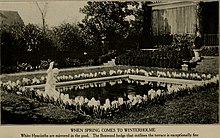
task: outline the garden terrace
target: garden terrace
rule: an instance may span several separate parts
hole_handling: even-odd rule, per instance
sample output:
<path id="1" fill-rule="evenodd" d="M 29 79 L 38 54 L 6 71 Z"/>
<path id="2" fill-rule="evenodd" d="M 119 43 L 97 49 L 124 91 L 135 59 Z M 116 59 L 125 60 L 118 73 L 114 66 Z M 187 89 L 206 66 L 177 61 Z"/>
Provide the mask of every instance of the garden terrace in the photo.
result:
<path id="1" fill-rule="evenodd" d="M 24 79 L 21 81 L 2 83 L 1 81 L 1 88 L 6 91 L 18 94 L 19 95 L 25 95 L 32 98 L 45 102 L 63 106 L 64 107 L 78 112 L 82 112 L 89 115 L 99 117 L 108 117 L 121 111 L 121 109 L 130 110 L 138 106 L 138 107 L 154 103 L 162 102 L 166 99 L 174 98 L 179 95 L 188 95 L 192 91 L 203 88 L 207 86 L 214 85 L 214 86 L 218 85 L 218 75 L 192 73 L 180 72 L 179 73 L 175 72 L 152 71 L 148 71 L 141 69 L 135 68 L 137 69 L 113 70 L 89 73 L 82 73 L 74 76 L 65 76 L 61 77 L 64 78 L 62 81 L 57 83 L 58 89 L 59 97 L 53 97 L 56 95 L 50 95 L 38 89 L 38 88 L 43 89 L 44 85 L 34 85 L 26 86 L 30 84 L 28 79 Z M 84 96 L 80 95 L 74 96 L 72 100 L 69 95 L 72 90 L 76 91 L 81 89 L 97 87 L 106 87 L 106 83 L 111 85 L 120 84 L 124 82 L 147 86 L 146 87 L 145 92 L 139 92 L 134 95 L 127 93 L 125 97 L 120 97 L 102 99 L 102 106 L 100 100 L 91 96 L 88 99 L 84 91 Z M 32 79 L 32 84 L 39 83 L 38 79 L 34 78 L 36 79 Z M 156 81 L 156 85 L 151 86 Z M 95 78 L 99 75 L 102 75 L 97 78 Z M 60 79 L 59 75 L 57 78 Z"/>
<path id="2" fill-rule="evenodd" d="M 217 112 L 218 106 L 218 84 L 214 86 L 209 85 L 201 88 L 195 87 L 191 90 L 189 95 L 185 93 L 185 97 L 179 96 L 173 98 L 175 99 L 166 99 L 164 102 L 163 100 L 159 103 L 153 103 L 145 104 L 141 107 L 137 107 L 133 113 L 129 110 L 134 111 L 134 109 L 124 110 L 124 113 L 114 113 L 114 116 L 107 118 L 103 118 L 101 119 L 94 116 L 92 120 L 86 117 L 81 117 L 80 123 L 100 123 L 123 123 L 127 124 L 133 123 L 137 124 L 144 123 L 154 124 L 169 123 L 214 123 L 218 122 Z M 162 79 L 169 77 L 170 76 L 163 76 L 169 72 L 174 80 L 176 78 L 181 79 L 186 78 L 186 74 L 193 76 L 187 79 L 188 80 L 202 81 L 202 78 L 196 80 L 197 76 L 204 77 L 204 75 L 212 78 L 214 76 L 218 73 L 217 64 L 212 65 L 214 66 L 208 66 L 206 70 L 200 67 L 197 72 L 193 71 L 181 71 L 176 69 L 154 68 L 142 67 L 138 67 L 138 70 L 144 69 L 148 73 L 149 77 L 158 77 L 158 76 Z M 106 77 L 110 77 L 110 70 L 114 70 L 117 72 L 117 70 L 122 70 L 123 72 L 126 70 L 136 70 L 137 67 L 128 66 L 115 66 L 113 67 L 87 67 L 86 70 L 84 68 L 76 69 L 68 69 L 62 70 L 61 68 L 60 74 L 61 76 L 65 75 L 66 76 L 73 75 L 71 76 L 82 74 L 82 73 L 87 74 L 98 72 L 106 71 Z M 1 101 L 4 106 L 2 110 L 8 110 L 7 115 L 13 115 L 14 113 L 7 108 L 13 108 L 14 112 L 15 111 L 19 110 L 18 115 L 23 113 L 25 111 L 20 111 L 17 107 L 24 107 L 19 102 L 16 108 L 11 105 L 12 104 L 7 104 L 7 95 L 10 94 L 17 98 L 22 97 L 26 99 L 30 99 L 35 101 L 34 103 L 40 102 L 42 103 L 46 103 L 50 102 L 44 98 L 33 98 L 32 92 L 28 91 L 23 93 L 23 95 L 17 94 L 16 91 L 8 91 L 9 93 L 2 93 L 2 100 Z M 4 75 L 2 80 L 4 84 L 9 80 L 16 82 L 16 80 L 22 80 L 23 77 L 29 78 L 31 80 L 35 77 L 39 79 L 43 76 L 46 76 L 45 71 L 41 72 L 37 72 L 27 73 L 29 75 L 25 75 L 25 73 L 12 74 Z M 67 122 L 71 123 L 77 123 L 71 120 L 72 116 L 67 116 L 65 120 L 60 120 L 54 116 L 52 112 L 51 116 L 55 117 L 53 122 L 59 122 L 63 123 Z M 5 112 L 2 112 L 2 119 L 5 123 L 6 119 L 4 118 L 6 117 Z M 47 115 L 42 114 L 42 118 L 43 117 L 47 118 L 50 113 L 48 111 Z M 42 123 L 46 123 L 46 120 L 42 121 L 39 117 L 38 121 Z M 45 112 L 41 109 L 38 109 L 36 113 Z M 36 119 L 31 117 L 30 120 L 34 123 Z M 121 74 L 124 75 L 142 75 L 141 74 L 134 74 Z M 75 109 L 66 109 L 64 110 L 69 110 L 75 113 Z M 111 77 L 118 76 L 118 74 L 113 74 Z M 206 114 L 208 111 L 212 112 L 212 113 L 210 118 L 210 113 Z M 48 104 L 47 108 L 50 110 L 50 106 Z M 11 123 L 17 122 L 15 119 Z M 62 102 L 61 107 L 65 106 Z M 196 98 L 198 102 L 194 103 Z M 66 116 L 64 111 L 62 115 Z M 179 114 L 184 114 L 184 117 L 183 117 Z M 173 76 L 171 72 L 175 72 Z M 59 104 L 55 104 L 55 108 Z M 185 105 L 183 107 L 178 105 Z M 65 80 L 60 82 L 66 82 Z M 33 109 L 33 115 L 35 112 Z M 5 92 L 8 90 L 4 89 Z M 71 81 L 78 80 L 75 79 Z M 169 114 L 169 117 L 166 115 Z M 142 76 L 147 77 L 143 75 L 143 73 Z M 184 111 L 184 113 L 180 111 Z M 80 78 L 77 79 L 80 80 Z M 196 107 L 196 109 L 193 108 Z M 32 109 L 29 110 L 32 111 Z"/>

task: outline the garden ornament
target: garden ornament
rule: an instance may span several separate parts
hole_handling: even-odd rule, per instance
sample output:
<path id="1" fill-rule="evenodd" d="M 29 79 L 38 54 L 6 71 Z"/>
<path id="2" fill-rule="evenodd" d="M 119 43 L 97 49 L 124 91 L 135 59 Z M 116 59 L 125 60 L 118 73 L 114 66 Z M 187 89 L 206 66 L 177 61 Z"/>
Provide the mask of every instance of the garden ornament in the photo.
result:
<path id="1" fill-rule="evenodd" d="M 45 93 L 49 95 L 47 96 L 54 97 L 58 98 L 60 94 L 57 90 L 56 92 L 55 86 L 56 88 L 56 80 L 57 80 L 56 78 L 59 72 L 60 71 L 56 68 L 53 69 L 54 62 L 51 62 L 49 67 L 47 71 L 47 79 L 45 87 Z"/>

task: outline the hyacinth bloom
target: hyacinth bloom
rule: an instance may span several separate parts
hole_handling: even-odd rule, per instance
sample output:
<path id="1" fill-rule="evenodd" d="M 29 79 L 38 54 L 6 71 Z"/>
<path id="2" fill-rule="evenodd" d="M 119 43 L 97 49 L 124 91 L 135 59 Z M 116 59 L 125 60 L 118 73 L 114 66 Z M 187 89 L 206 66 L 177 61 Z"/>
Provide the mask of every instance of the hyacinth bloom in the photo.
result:
<path id="1" fill-rule="evenodd" d="M 43 93 L 43 91 L 37 90 L 36 92 L 40 97 Z"/>
<path id="2" fill-rule="evenodd" d="M 69 75 L 69 80 L 73 80 L 75 78 L 71 75 Z"/>
<path id="3" fill-rule="evenodd" d="M 93 83 L 90 83 L 89 85 L 92 89 L 94 87 Z"/>
<path id="4" fill-rule="evenodd" d="M 85 102 L 85 101 L 84 97 L 80 96 L 78 102 L 81 107 Z"/>
<path id="5" fill-rule="evenodd" d="M 98 75 L 98 73 L 96 71 L 94 74 L 94 77 L 97 77 Z"/>
<path id="6" fill-rule="evenodd" d="M 96 82 L 95 84 L 94 82 L 94 87 L 98 87 Z"/>
<path id="7" fill-rule="evenodd" d="M 121 70 L 117 70 L 117 74 L 121 74 L 120 75 L 124 72 Z"/>
<path id="8" fill-rule="evenodd" d="M 111 103 L 107 104 L 106 103 L 102 106 L 104 110 L 106 110 L 110 109 L 111 105 L 109 104 Z"/>
<path id="9" fill-rule="evenodd" d="M 62 95 L 64 96 L 60 99 L 64 101 L 62 102 L 66 104 L 69 103 L 70 98 L 69 100 L 69 94 L 64 94 L 66 95 Z M 54 97 L 56 97 L 55 95 Z"/>
<path id="10" fill-rule="evenodd" d="M 88 98 L 85 98 L 84 101 L 84 103 L 88 103 L 89 102 Z"/>
<path id="11" fill-rule="evenodd" d="M 202 74 L 201 77 L 204 79 L 206 79 L 206 74 Z"/>
<path id="12" fill-rule="evenodd" d="M 7 90 L 11 91 L 12 89 L 10 85 L 7 85 Z"/>
<path id="13" fill-rule="evenodd" d="M 143 96 L 143 100 L 146 101 L 148 100 L 148 96 L 144 94 Z"/>
<path id="14" fill-rule="evenodd" d="M 134 96 L 130 94 L 129 93 L 128 98 L 129 100 L 133 100 Z"/>
<path id="15" fill-rule="evenodd" d="M 112 75 L 116 74 L 116 71 L 112 70 L 111 71 L 110 69 L 109 74 Z"/>
<path id="16" fill-rule="evenodd" d="M 22 92 L 25 92 L 26 90 L 26 88 L 24 87 L 22 87 Z"/>
<path id="17" fill-rule="evenodd" d="M 118 84 L 122 84 L 124 82 L 122 80 L 118 80 L 117 82 Z"/>
<path id="18" fill-rule="evenodd" d="M 111 102 L 112 107 L 114 108 L 118 108 L 119 102 L 115 100 Z"/>
<path id="19" fill-rule="evenodd" d="M 211 79 L 211 74 L 209 74 L 205 77 L 207 77 L 207 79 Z"/>
<path id="20" fill-rule="evenodd" d="M 16 83 L 16 85 L 21 85 L 23 83 L 19 80 L 17 80 Z"/>
<path id="21" fill-rule="evenodd" d="M 47 93 L 44 92 L 43 95 L 44 99 L 45 98 L 47 97 Z"/>
<path id="22" fill-rule="evenodd" d="M 140 83 L 141 85 L 145 85 L 146 84 L 145 80 L 144 83 L 142 80 Z"/>
<path id="23" fill-rule="evenodd" d="M 35 76 L 32 80 L 33 85 L 34 84 L 37 83 L 37 79 L 38 80 Z"/>
<path id="24" fill-rule="evenodd" d="M 156 93 L 155 90 L 152 89 L 148 91 L 148 96 L 150 96 L 151 100 L 156 97 Z"/>
<path id="25" fill-rule="evenodd" d="M 19 92 L 15 92 L 19 95 L 23 94 L 22 93 L 22 92 L 17 91 Z"/>
<path id="26" fill-rule="evenodd" d="M 131 74 L 131 69 L 129 69 L 127 70 L 128 74 Z"/>
<path id="27" fill-rule="evenodd" d="M 105 71 L 101 72 L 102 77 L 103 76 L 106 76 L 107 75 L 106 71 Z"/>
<path id="28" fill-rule="evenodd" d="M 91 86 L 89 84 L 85 84 L 85 88 L 89 88 Z"/>
<path id="29" fill-rule="evenodd" d="M 110 106 L 110 100 L 108 98 L 105 100 L 105 104 Z"/>
<path id="30" fill-rule="evenodd" d="M 79 95 L 78 97 L 77 95 L 74 100 L 76 104 L 78 104 L 80 99 Z"/>
<path id="31" fill-rule="evenodd" d="M 24 85 L 28 85 L 30 81 L 31 80 L 27 78 L 23 78 L 22 81 L 22 82 Z"/>
<path id="32" fill-rule="evenodd" d="M 112 86 L 116 84 L 116 82 L 115 81 L 111 81 L 108 83 Z"/>
<path id="33" fill-rule="evenodd" d="M 89 102 L 88 103 L 89 108 L 90 107 L 95 106 L 97 106 L 97 103 L 94 97 L 93 96 Z"/>
<path id="34" fill-rule="evenodd" d="M 41 76 L 41 80 L 43 81 L 47 79 L 43 76 Z"/>
<path id="35" fill-rule="evenodd" d="M 74 75 L 74 79 L 75 77 L 76 79 L 80 77 L 78 75 Z"/>
<path id="36" fill-rule="evenodd" d="M 128 71 L 126 70 L 124 70 L 124 74 L 128 74 Z"/>
<path id="37" fill-rule="evenodd" d="M 125 80 L 129 83 L 131 83 L 131 80 L 129 79 Z"/>
<path id="38" fill-rule="evenodd" d="M 132 102 L 132 106 L 136 105 L 138 102 L 138 101 L 137 97 L 134 97 Z"/>
<path id="39" fill-rule="evenodd" d="M 157 97 L 158 96 L 161 96 L 162 92 L 159 88 L 156 92 Z"/>
<path id="40" fill-rule="evenodd" d="M 141 95 L 136 95 L 137 102 L 140 103 L 138 104 L 142 103 L 142 99 L 143 99 Z"/>
<path id="41" fill-rule="evenodd" d="M 14 88 L 18 85 L 14 82 L 12 82 L 11 85 L 12 88 Z"/>
<path id="42" fill-rule="evenodd" d="M 122 106 L 124 102 L 122 97 L 119 97 L 118 99 L 119 107 L 121 104 Z"/>

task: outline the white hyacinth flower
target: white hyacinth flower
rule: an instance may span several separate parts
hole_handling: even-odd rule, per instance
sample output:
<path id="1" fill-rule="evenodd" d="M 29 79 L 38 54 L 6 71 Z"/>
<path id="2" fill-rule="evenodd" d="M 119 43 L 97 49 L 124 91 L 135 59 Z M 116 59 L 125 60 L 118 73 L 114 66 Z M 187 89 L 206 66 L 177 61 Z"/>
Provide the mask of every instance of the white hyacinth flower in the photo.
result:
<path id="1" fill-rule="evenodd" d="M 119 105 L 123 105 L 124 102 L 122 97 L 119 97 L 118 99 Z"/>
<path id="2" fill-rule="evenodd" d="M 139 72 L 140 73 L 146 76 L 148 76 L 148 72 L 142 69 L 140 69 Z"/>
<path id="3" fill-rule="evenodd" d="M 129 100 L 133 100 L 133 95 L 129 94 L 128 97 Z"/>
<path id="4" fill-rule="evenodd" d="M 118 71 L 117 69 L 117 74 L 122 74 L 123 72 L 123 71 L 119 69 Z"/>
<path id="5" fill-rule="evenodd" d="M 97 77 L 98 75 L 98 73 L 96 71 L 94 74 L 94 77 Z"/>
<path id="6" fill-rule="evenodd" d="M 116 71 L 115 70 L 111 70 L 110 69 L 109 74 L 112 75 L 116 74 Z"/>
<path id="7" fill-rule="evenodd" d="M 79 105 L 83 105 L 85 101 L 84 97 L 80 96 L 79 101 Z"/>
<path id="8" fill-rule="evenodd" d="M 88 98 L 85 98 L 84 101 L 86 103 L 88 103 L 89 102 Z"/>
<path id="9" fill-rule="evenodd" d="M 157 97 L 158 96 L 161 96 L 162 92 L 159 88 L 156 92 Z"/>

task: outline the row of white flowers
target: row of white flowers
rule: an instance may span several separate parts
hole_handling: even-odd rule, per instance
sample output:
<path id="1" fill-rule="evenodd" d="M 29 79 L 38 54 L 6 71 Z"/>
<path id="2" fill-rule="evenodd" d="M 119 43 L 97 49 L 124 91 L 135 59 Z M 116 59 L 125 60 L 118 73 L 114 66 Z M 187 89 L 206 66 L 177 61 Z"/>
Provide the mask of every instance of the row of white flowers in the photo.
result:
<path id="1" fill-rule="evenodd" d="M 94 97 L 90 99 L 86 98 L 87 97 L 78 96 L 73 99 L 69 98 L 68 94 L 61 93 L 69 90 L 65 88 L 61 91 L 63 92 L 59 91 L 59 95 L 58 99 L 56 96 L 51 95 L 47 95 L 44 91 L 31 89 L 27 89 L 21 85 L 19 85 L 15 82 L 8 81 L 10 82 L 4 83 L 0 82 L 1 88 L 9 92 L 13 92 L 17 94 L 20 94 L 28 96 L 33 98 L 37 98 L 45 102 L 49 102 L 58 105 L 62 105 L 63 107 L 72 109 L 76 111 L 82 112 L 90 115 L 94 115 L 100 117 L 112 115 L 113 113 L 118 112 L 122 109 L 130 110 L 140 106 L 155 102 L 155 101 L 158 102 L 162 99 L 166 99 L 166 97 L 173 96 L 177 95 L 183 92 L 191 93 L 194 90 L 198 87 L 205 87 L 210 84 L 217 84 L 218 86 L 219 79 L 219 75 L 216 75 L 209 79 L 210 80 L 201 81 L 201 83 L 196 84 L 180 85 L 165 83 L 158 83 L 158 86 L 162 85 L 167 87 L 167 90 L 162 90 L 160 89 L 156 90 L 152 89 L 147 92 L 143 95 L 130 95 L 125 99 L 122 97 L 118 97 L 118 99 L 111 101 L 107 98 L 104 103 L 105 104 L 101 105 L 100 101 L 95 99 Z M 101 82 L 103 83 L 96 84 L 96 83 L 92 84 L 88 84 L 83 86 L 85 88 L 96 87 L 104 87 L 106 86 L 106 82 Z M 129 79 L 124 80 L 130 83 L 136 83 L 140 85 L 144 85 L 146 83 L 144 82 L 131 80 Z M 111 85 L 120 84 L 124 81 L 120 80 L 115 80 L 117 81 L 113 81 L 107 82 Z M 81 85 L 80 87 L 77 86 L 77 89 L 80 89 Z M 76 89 L 76 87 L 71 87 L 75 89 Z"/>
<path id="2" fill-rule="evenodd" d="M 91 73 L 81 73 L 77 75 L 71 76 L 73 75 L 66 75 L 58 76 L 57 78 L 57 82 L 62 82 L 75 80 L 84 79 L 94 78 L 101 77 L 117 75 L 130 74 L 140 75 L 147 76 L 161 77 L 172 78 L 177 78 L 195 80 L 208 80 L 212 78 L 212 75 L 210 74 L 189 73 L 183 72 L 178 72 L 172 71 L 174 72 L 166 71 L 148 71 L 141 69 L 129 69 L 123 70 L 117 69 L 119 70 L 111 70 L 108 72 L 104 71 Z M 20 85 L 24 86 L 31 85 L 45 84 L 46 82 L 46 76 L 42 76 L 39 78 L 34 77 L 33 79 L 25 78 L 21 79 L 23 80 L 18 80 L 14 82 L 10 82 L 10 81 L 7 83 L 14 83 L 11 85 Z"/>
<path id="3" fill-rule="evenodd" d="M 212 78 L 212 79 L 204 81 L 203 83 L 196 84 L 182 85 L 170 84 L 166 84 L 168 90 L 164 90 L 158 89 L 157 90 L 151 89 L 143 95 L 130 95 L 125 99 L 122 97 L 118 97 L 118 99 L 112 101 L 111 102 L 109 98 L 106 99 L 104 104 L 101 105 L 100 100 L 96 100 L 94 97 L 90 99 L 85 98 L 87 97 L 80 96 L 76 96 L 75 99 L 70 99 L 68 94 L 65 94 L 61 93 L 60 95 L 60 99 L 65 107 L 75 107 L 74 109 L 77 111 L 83 112 L 90 115 L 94 115 L 100 117 L 112 115 L 113 113 L 118 112 L 122 109 L 124 110 L 128 110 L 133 109 L 140 106 L 155 102 L 158 102 L 163 99 L 170 96 L 172 97 L 179 94 L 184 92 L 187 94 L 191 93 L 195 89 L 199 87 L 204 87 L 208 85 L 209 84 L 218 84 L 219 78 L 220 77 L 216 76 Z M 45 92 L 37 90 L 38 96 L 42 96 Z M 56 103 L 56 99 L 53 98 L 55 97 L 48 97 L 44 95 L 43 96 L 43 97 L 48 98 L 52 98 Z"/>

